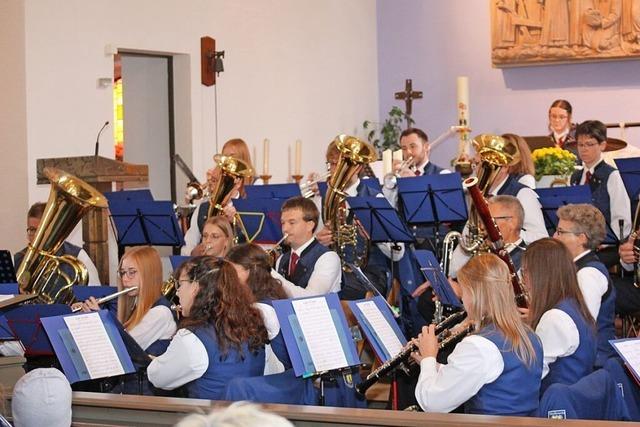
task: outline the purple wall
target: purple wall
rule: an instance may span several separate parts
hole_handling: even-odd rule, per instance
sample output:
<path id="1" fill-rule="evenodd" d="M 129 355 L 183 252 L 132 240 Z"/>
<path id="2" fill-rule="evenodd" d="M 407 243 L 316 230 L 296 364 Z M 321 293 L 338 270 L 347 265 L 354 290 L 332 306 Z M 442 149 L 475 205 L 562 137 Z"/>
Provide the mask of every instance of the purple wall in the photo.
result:
<path id="1" fill-rule="evenodd" d="M 432 139 L 456 122 L 456 76 L 465 75 L 469 77 L 469 105 L 472 134 L 513 132 L 524 135 L 540 135 L 546 133 L 548 105 L 556 98 L 567 98 L 574 106 L 574 121 L 598 119 L 608 123 L 627 122 L 640 122 L 640 64 L 638 60 L 619 62 L 585 63 L 504 69 L 493 69 L 490 60 L 490 15 L 489 2 L 482 0 L 377 0 L 379 66 L 380 116 L 384 118 L 392 105 L 404 105 L 393 99 L 393 93 L 404 89 L 404 79 L 412 77 L 414 90 L 422 90 L 425 98 L 414 103 L 414 118 L 418 127 L 424 128 Z M 457 149 L 457 140 L 450 139 L 432 152 L 432 160 L 442 165 L 448 164 Z M 640 129 L 626 129 L 626 140 L 636 146 L 640 146 Z M 614 129 L 609 131 L 612 137 L 620 137 L 619 130 Z"/>

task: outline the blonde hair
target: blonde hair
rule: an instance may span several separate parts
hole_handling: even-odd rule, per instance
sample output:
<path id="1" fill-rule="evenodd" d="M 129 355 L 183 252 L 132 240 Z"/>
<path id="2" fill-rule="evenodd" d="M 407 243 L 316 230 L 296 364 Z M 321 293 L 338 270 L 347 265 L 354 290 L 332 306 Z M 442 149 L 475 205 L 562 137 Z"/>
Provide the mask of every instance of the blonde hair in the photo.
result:
<path id="1" fill-rule="evenodd" d="M 509 174 L 522 174 L 535 175 L 535 169 L 531 151 L 529 146 L 525 139 L 520 136 L 515 134 L 508 133 L 501 135 L 504 139 L 518 146 L 520 157 L 520 161 L 514 165 L 509 167 Z"/>
<path id="2" fill-rule="evenodd" d="M 120 262 L 119 269 L 121 268 L 123 259 L 129 259 L 135 263 L 139 280 L 138 297 L 132 297 L 124 294 L 118 298 L 118 319 L 123 325 L 127 329 L 133 328 L 142 321 L 142 319 L 158 300 L 161 296 L 162 276 L 162 266 L 159 254 L 153 247 L 147 246 L 139 246 L 131 249 L 125 253 Z M 121 276 L 118 279 L 118 290 L 124 289 Z"/>
<path id="3" fill-rule="evenodd" d="M 531 366 L 536 358 L 535 350 L 528 334 L 533 331 L 523 322 L 517 309 L 509 271 L 507 265 L 494 254 L 478 254 L 460 269 L 457 276 L 460 285 L 467 289 L 471 297 L 469 301 L 464 301 L 464 305 L 471 319 L 476 322 L 476 331 L 487 325 L 493 324 L 503 334 L 510 346 L 508 350 L 513 351 L 522 362 Z"/>
<path id="4" fill-rule="evenodd" d="M 225 150 L 229 149 L 234 151 L 234 155 L 233 157 L 244 162 L 254 171 L 254 175 L 256 173 L 252 163 L 250 152 L 247 143 L 243 140 L 239 138 L 229 139 L 222 147 L 222 152 L 224 155 Z M 245 178 L 240 190 L 242 197 L 245 197 L 244 185 L 251 185 L 253 182 L 253 176 L 249 176 Z"/>
<path id="5" fill-rule="evenodd" d="M 207 219 L 203 225 L 202 229 L 204 233 L 204 227 L 208 224 L 212 225 L 220 229 L 223 233 L 226 239 L 226 243 L 224 253 L 219 255 L 220 256 L 225 257 L 229 251 L 234 245 L 234 234 L 231 225 L 229 221 L 226 217 L 222 216 L 214 216 Z"/>

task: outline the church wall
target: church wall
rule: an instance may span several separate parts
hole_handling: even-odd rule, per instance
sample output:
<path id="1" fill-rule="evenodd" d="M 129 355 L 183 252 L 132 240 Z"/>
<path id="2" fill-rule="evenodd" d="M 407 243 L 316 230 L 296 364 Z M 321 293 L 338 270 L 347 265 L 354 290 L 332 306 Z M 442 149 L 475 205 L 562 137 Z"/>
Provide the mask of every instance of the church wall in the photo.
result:
<path id="1" fill-rule="evenodd" d="M 338 133 L 356 131 L 363 120 L 378 115 L 376 24 L 376 3 L 369 0 L 325 0 L 321 2 L 292 0 L 249 0 L 240 2 L 201 0 L 182 2 L 166 0 L 110 0 L 53 2 L 42 0 L 27 0 L 26 5 L 26 64 L 28 157 L 27 164 L 30 202 L 46 198 L 48 187 L 35 185 L 35 162 L 37 158 L 92 154 L 97 131 L 104 122 L 112 119 L 112 88 L 98 88 L 98 78 L 113 76 L 113 61 L 105 46 L 135 51 L 151 51 L 178 55 L 176 75 L 186 77 L 176 84 L 183 91 L 176 96 L 176 118 L 187 126 L 177 130 L 177 147 L 189 147 L 182 152 L 198 176 L 203 178 L 215 151 L 215 89 L 200 85 L 200 36 L 208 35 L 216 39 L 218 50 L 225 50 L 224 71 L 219 77 L 217 88 L 217 133 L 220 148 L 228 138 L 243 137 L 258 154 L 258 172 L 262 172 L 262 139 L 271 139 L 271 171 L 274 182 L 284 182 L 289 172 L 287 161 L 288 148 L 299 138 L 303 141 L 302 173 L 323 170 L 325 145 Z M 112 158 L 111 127 L 102 135 L 100 154 Z"/>
<path id="2" fill-rule="evenodd" d="M 25 32 L 24 1 L 20 0 L 0 1 L 0 52 L 2 52 L 2 64 L 0 68 L 0 79 L 3 83 L 0 99 L 0 145 L 2 153 L 0 157 L 0 192 L 2 199 L 0 206 L 0 237 L 0 249 L 8 249 L 14 252 L 24 247 L 26 240 L 26 212 L 28 208 L 28 189 L 25 168 L 27 161 L 26 105 L 25 100 Z"/>
<path id="3" fill-rule="evenodd" d="M 586 63 L 504 69 L 492 69 L 490 57 L 490 15 L 489 2 L 482 0 L 455 0 L 441 1 L 407 0 L 378 0 L 378 24 L 380 95 L 380 115 L 384 118 L 392 105 L 403 105 L 393 99 L 393 93 L 404 89 L 404 78 L 412 78 L 414 90 L 423 90 L 425 99 L 414 102 L 414 116 L 417 126 L 424 128 L 432 139 L 456 122 L 456 76 L 465 75 L 469 77 L 470 95 L 470 118 L 473 134 L 513 132 L 524 135 L 544 135 L 547 131 L 547 110 L 552 101 L 558 98 L 565 98 L 573 104 L 575 121 L 597 119 L 607 123 L 640 122 L 640 65 L 639 61 Z M 457 142 L 452 139 L 434 150 L 431 156 L 436 163 L 447 165 L 457 149 Z M 640 148 L 640 129 L 626 129 L 625 140 Z M 620 130 L 610 129 L 610 136 L 620 137 Z"/>

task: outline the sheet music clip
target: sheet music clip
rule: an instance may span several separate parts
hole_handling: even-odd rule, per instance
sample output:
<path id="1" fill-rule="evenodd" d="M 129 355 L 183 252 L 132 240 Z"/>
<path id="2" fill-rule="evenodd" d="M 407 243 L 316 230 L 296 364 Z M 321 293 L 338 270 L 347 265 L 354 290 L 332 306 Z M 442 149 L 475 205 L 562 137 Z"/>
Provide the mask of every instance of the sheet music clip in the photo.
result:
<path id="1" fill-rule="evenodd" d="M 0 250 L 0 284 L 9 283 L 15 283 L 17 282 L 15 269 L 13 264 L 13 260 L 10 251 L 6 250 Z"/>
<path id="2" fill-rule="evenodd" d="M 438 297 L 441 303 L 458 308 L 462 308 L 462 303 L 453 290 L 448 280 L 444 274 L 433 252 L 426 250 L 415 250 L 414 253 L 417 261 L 423 274 L 425 279 L 429 281 L 434 292 Z"/>
<path id="3" fill-rule="evenodd" d="M 250 242 L 261 244 L 270 244 L 278 242 L 282 236 L 280 220 L 281 216 L 281 208 L 286 199 L 272 199 L 266 198 L 250 199 L 237 199 L 233 201 L 234 206 L 241 218 L 247 233 L 250 238 Z"/>

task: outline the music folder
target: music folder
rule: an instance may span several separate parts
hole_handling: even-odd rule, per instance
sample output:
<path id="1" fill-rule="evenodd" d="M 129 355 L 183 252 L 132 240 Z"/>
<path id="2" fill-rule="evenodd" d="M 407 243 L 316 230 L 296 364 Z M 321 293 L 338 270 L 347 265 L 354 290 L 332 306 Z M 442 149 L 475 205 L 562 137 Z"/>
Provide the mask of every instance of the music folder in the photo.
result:
<path id="1" fill-rule="evenodd" d="M 421 271 L 425 279 L 428 279 L 434 292 L 442 303 L 448 305 L 460 308 L 462 307 L 462 303 L 453 290 L 448 280 L 444 274 L 433 252 L 426 250 L 415 250 L 414 253 Z"/>

